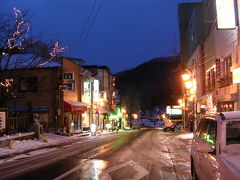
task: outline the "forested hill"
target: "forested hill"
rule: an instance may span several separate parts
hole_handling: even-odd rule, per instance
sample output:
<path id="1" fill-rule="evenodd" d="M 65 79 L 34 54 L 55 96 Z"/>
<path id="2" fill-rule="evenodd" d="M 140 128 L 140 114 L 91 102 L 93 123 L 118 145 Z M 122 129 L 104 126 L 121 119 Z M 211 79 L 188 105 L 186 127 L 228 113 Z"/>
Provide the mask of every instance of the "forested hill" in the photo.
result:
<path id="1" fill-rule="evenodd" d="M 172 57 L 155 58 L 136 67 L 130 70 L 123 71 L 116 74 L 116 84 L 120 94 L 123 105 L 127 106 L 133 110 L 133 111 L 139 108 L 144 111 L 160 105 L 175 104 L 181 93 L 181 87 L 180 64 L 180 56 L 174 56 Z"/>

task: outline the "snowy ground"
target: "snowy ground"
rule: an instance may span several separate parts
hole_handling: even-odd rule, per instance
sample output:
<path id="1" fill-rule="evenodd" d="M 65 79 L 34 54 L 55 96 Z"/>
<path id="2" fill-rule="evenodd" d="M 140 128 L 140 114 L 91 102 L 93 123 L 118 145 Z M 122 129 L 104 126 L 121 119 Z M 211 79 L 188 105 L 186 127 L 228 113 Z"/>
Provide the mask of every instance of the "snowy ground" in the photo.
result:
<path id="1" fill-rule="evenodd" d="M 69 136 L 62 136 L 50 133 L 45 133 L 45 135 L 47 138 L 47 142 L 42 141 L 38 139 L 28 140 L 17 141 L 13 141 L 13 142 L 10 147 L 8 146 L 6 146 L 2 148 L 0 148 L 0 158 L 2 155 L 2 157 L 20 153 L 20 154 L 30 150 L 37 150 L 37 149 L 46 147 L 46 148 L 52 145 L 52 146 L 64 143 L 71 141 L 80 137 L 80 135 L 76 135 L 68 137 Z M 181 139 L 189 140 L 192 139 L 193 135 L 193 133 L 182 133 L 184 134 L 177 135 L 176 138 Z M 10 136 L 0 137 L 0 141 L 13 138 L 14 137 L 28 135 L 32 133 L 23 133 L 21 134 L 17 134 L 13 136 Z M 43 151 L 47 151 L 43 149 L 37 151 L 40 153 Z M 31 153 L 35 153 L 37 152 L 33 152 Z"/>
<path id="2" fill-rule="evenodd" d="M 106 175 L 112 179 L 144 179 L 148 180 L 153 179 L 180 180 L 191 180 L 190 156 L 189 152 L 191 144 L 192 133 L 174 132 L 165 132 L 156 129 L 154 130 L 144 131 L 142 135 L 131 133 L 127 136 L 120 133 L 116 136 L 110 135 L 100 137 L 102 138 L 92 137 L 88 137 L 81 140 L 77 140 L 73 143 L 58 147 L 45 148 L 40 150 L 30 151 L 26 153 L 20 153 L 16 156 L 0 159 L 0 167 L 1 175 L 8 177 L 9 176 L 17 176 L 27 170 L 31 169 L 36 171 L 31 172 L 32 177 L 42 177 L 41 179 L 53 179 L 53 177 L 65 177 L 65 175 L 69 175 L 68 179 L 82 179 L 78 177 L 98 177 L 100 173 Z M 80 138 L 76 136 L 68 137 L 59 136 L 52 134 L 46 134 L 49 138 L 48 143 L 60 143 L 70 139 Z M 28 143 L 33 145 L 35 146 L 35 143 L 40 146 L 39 141 L 33 143 L 32 140 L 17 142 L 15 149 L 22 147 Z M 127 141 L 131 134 L 136 137 L 124 146 L 120 145 Z M 61 170 L 54 175 L 56 168 Z M 53 166 L 46 166 L 51 163 L 55 163 Z M 72 169 L 66 168 L 64 167 L 72 167 Z M 122 148 L 117 150 L 113 148 Z M 45 174 L 46 171 L 51 173 Z M 78 164 L 75 168 L 74 164 Z M 26 179 L 24 175 L 22 179 Z M 46 178 L 46 176 L 52 177 L 50 178 Z M 106 166 L 103 167 L 104 162 Z M 39 170 L 41 166 L 42 171 Z M 29 173 L 25 175 L 28 177 Z"/>
<path id="3" fill-rule="evenodd" d="M 192 139 L 193 137 L 193 133 L 185 133 L 183 134 L 177 135 L 176 138 L 183 139 Z"/>
<path id="4" fill-rule="evenodd" d="M 45 139 L 46 139 L 45 143 L 43 140 L 36 139 L 32 139 L 19 141 L 12 141 L 11 145 L 10 146 L 6 146 L 2 148 L 0 148 L 0 158 L 2 157 L 11 155 L 16 154 L 23 153 L 27 151 L 33 150 L 37 150 L 37 149 L 56 145 L 64 143 L 70 142 L 75 139 L 77 139 L 82 136 L 85 135 L 87 135 L 88 137 L 89 132 L 86 132 L 82 134 L 76 134 L 72 136 L 64 136 L 58 135 L 51 133 L 44 133 Z M 0 141 L 2 141 L 12 139 L 17 137 L 30 135 L 34 133 L 17 133 L 17 134 L 9 136 L 6 136 L 0 137 Z M 108 134 L 113 132 L 105 131 L 100 134 Z"/>
<path id="5" fill-rule="evenodd" d="M 28 150 L 32 150 L 37 149 L 41 147 L 46 147 L 51 145 L 55 145 L 63 143 L 79 138 L 79 135 L 69 136 L 71 137 L 66 136 L 62 136 L 50 133 L 45 133 L 46 141 L 45 143 L 43 140 L 35 139 L 31 140 L 13 141 L 10 146 L 6 146 L 2 148 L 0 148 L 0 156 L 4 156 L 13 154 L 18 153 L 24 152 Z M 14 138 L 15 137 L 24 136 L 32 134 L 32 133 L 19 133 L 17 134 L 12 136 L 8 136 L 0 137 L 0 141 L 1 141 Z"/>

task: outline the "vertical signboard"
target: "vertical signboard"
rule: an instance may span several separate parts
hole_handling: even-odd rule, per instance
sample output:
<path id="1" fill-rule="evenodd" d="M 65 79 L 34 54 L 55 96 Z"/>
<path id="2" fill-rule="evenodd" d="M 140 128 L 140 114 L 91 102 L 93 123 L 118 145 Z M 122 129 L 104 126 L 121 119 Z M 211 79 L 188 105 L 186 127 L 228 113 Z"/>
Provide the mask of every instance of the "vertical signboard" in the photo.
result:
<path id="1" fill-rule="evenodd" d="M 0 130 L 7 128 L 6 127 L 7 112 L 7 109 L 0 109 Z"/>
<path id="2" fill-rule="evenodd" d="M 220 59 L 216 59 L 216 80 L 219 81 L 221 77 L 221 70 L 220 63 Z"/>
<path id="3" fill-rule="evenodd" d="M 93 88 L 94 92 L 93 90 L 94 95 L 93 93 L 93 98 L 94 102 L 98 102 L 99 100 L 99 80 L 94 80 L 93 85 L 94 86 Z"/>
<path id="4" fill-rule="evenodd" d="M 234 0 L 216 0 L 216 4 L 217 18 L 217 25 L 218 29 L 232 29 L 236 28 L 236 22 L 235 5 Z"/>

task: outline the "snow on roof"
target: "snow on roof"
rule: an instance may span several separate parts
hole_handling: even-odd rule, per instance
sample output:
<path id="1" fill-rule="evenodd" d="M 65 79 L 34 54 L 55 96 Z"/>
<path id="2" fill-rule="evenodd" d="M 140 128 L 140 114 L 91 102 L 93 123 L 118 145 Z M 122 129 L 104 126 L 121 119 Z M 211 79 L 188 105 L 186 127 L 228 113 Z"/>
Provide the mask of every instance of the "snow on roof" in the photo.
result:
<path id="1" fill-rule="evenodd" d="M 40 68 L 55 67 L 60 67 L 61 65 L 61 64 L 54 61 L 50 61 L 48 62 L 42 58 L 40 57 L 36 57 L 35 55 L 31 54 L 15 54 L 17 55 L 12 55 L 8 61 L 8 56 L 4 57 L 2 62 L 0 65 L 2 68 L 3 69 L 7 69 L 11 70 L 16 69 L 36 68 Z"/>
<path id="2" fill-rule="evenodd" d="M 53 61 L 51 61 L 41 66 L 40 68 L 44 68 L 53 67 L 61 67 L 61 64 Z"/>
<path id="3" fill-rule="evenodd" d="M 84 102 L 74 101 L 64 101 L 67 103 L 73 106 L 88 106 L 91 104 L 82 103 Z"/>

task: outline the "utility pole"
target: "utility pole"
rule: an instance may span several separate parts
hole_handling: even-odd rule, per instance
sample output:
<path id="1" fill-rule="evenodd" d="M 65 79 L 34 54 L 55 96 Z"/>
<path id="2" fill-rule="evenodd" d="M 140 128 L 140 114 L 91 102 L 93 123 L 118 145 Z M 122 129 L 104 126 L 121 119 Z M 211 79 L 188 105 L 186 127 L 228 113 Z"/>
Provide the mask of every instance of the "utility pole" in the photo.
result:
<path id="1" fill-rule="evenodd" d="M 93 117 L 93 110 L 94 96 L 93 98 L 94 92 L 94 82 L 92 78 L 90 80 L 90 89 L 91 101 L 90 116 L 90 127 L 91 135 L 94 135 L 95 137 L 96 133 L 96 128 L 97 130 L 96 126 L 97 127 L 95 119 Z"/>
<path id="2" fill-rule="evenodd" d="M 90 124 L 91 124 L 95 123 L 93 121 L 93 83 L 91 78 L 90 83 L 90 99 L 91 103 L 90 114 Z"/>

